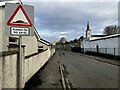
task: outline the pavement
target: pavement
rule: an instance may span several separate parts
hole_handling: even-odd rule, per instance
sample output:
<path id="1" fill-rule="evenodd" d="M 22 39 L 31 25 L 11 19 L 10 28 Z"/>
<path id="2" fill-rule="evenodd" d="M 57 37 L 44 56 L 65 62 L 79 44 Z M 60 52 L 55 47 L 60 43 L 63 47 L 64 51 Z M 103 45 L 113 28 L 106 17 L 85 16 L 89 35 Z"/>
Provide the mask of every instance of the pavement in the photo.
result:
<path id="1" fill-rule="evenodd" d="M 29 80 L 26 84 L 25 88 L 23 89 L 27 90 L 25 89 L 30 90 L 32 90 L 37 88 L 38 89 L 46 88 L 50 88 L 54 89 L 57 88 L 61 89 L 62 87 L 62 81 L 59 68 L 59 59 L 60 61 L 59 54 L 57 53 L 43 66 L 45 67 L 43 67 Z"/>
<path id="2" fill-rule="evenodd" d="M 113 65 L 120 66 L 120 60 L 111 59 L 109 58 L 105 58 L 101 56 L 102 57 L 98 56 L 88 55 L 79 53 L 75 53 L 82 56 L 83 55 L 86 57 L 93 58 L 95 60 L 102 61 L 100 62 L 108 63 Z"/>
<path id="3" fill-rule="evenodd" d="M 72 87 L 75 88 L 112 88 L 114 89 L 119 87 L 118 78 L 119 80 L 118 71 L 118 66 L 117 66 L 110 64 L 99 61 L 93 58 L 88 57 L 83 55 L 74 53 L 75 52 L 59 51 L 59 53 L 63 53 L 61 54 L 61 58 L 68 74 L 67 76 L 68 76 L 70 82 Z"/>

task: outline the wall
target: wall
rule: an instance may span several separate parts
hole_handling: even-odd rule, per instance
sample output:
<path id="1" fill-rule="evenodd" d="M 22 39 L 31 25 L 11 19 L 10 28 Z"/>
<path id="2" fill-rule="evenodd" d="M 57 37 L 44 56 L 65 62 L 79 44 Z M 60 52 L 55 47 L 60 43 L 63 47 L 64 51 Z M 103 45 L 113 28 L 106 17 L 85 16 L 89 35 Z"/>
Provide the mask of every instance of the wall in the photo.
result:
<path id="1" fill-rule="evenodd" d="M 0 52 L 2 52 L 2 22 L 0 22 Z M 2 7 L 0 7 L 0 21 L 2 21 Z"/>
<path id="2" fill-rule="evenodd" d="M 120 56 L 120 38 L 119 36 L 118 43 L 118 48 L 119 46 L 118 52 Z"/>
<path id="3" fill-rule="evenodd" d="M 120 48 L 118 44 L 119 44 L 120 37 L 113 37 L 115 38 L 101 39 L 103 40 L 90 41 L 84 42 L 84 49 L 85 47 L 87 52 L 87 50 L 92 51 L 96 51 L 96 46 L 98 45 L 100 49 L 98 50 L 102 53 L 104 53 L 108 52 L 106 53 L 114 55 L 114 50 L 115 52 L 115 55 L 120 55 L 120 53 L 118 51 Z M 106 50 L 107 47 L 107 52 Z M 93 49 L 92 50 L 92 48 L 93 48 Z M 115 50 L 114 49 L 115 47 Z"/>
<path id="4" fill-rule="evenodd" d="M 8 51 L 8 47 L 7 49 L 8 43 L 9 41 L 8 36 L 5 35 L 5 7 L 0 7 L 0 15 L 2 19 L 0 21 L 0 29 L 1 27 L 0 31 L 0 35 L 2 36 L 0 36 L 2 43 L 1 42 L 0 44 L 2 44 L 2 51 Z"/>
<path id="5" fill-rule="evenodd" d="M 18 82 L 18 67 L 19 63 L 18 60 L 19 62 L 18 55 L 18 51 L 6 51 L 8 52 L 4 52 L 0 53 L 0 89 L 5 88 L 17 88 L 18 84 L 17 86 Z M 55 52 L 55 48 L 51 49 L 47 48 L 49 49 L 40 53 L 34 53 L 30 55 L 25 57 L 25 48 L 23 48 L 22 51 L 23 51 L 22 56 L 22 87 L 24 87 L 26 82 L 42 67 L 52 56 Z"/>
<path id="6" fill-rule="evenodd" d="M 0 61 L 1 65 L 0 66 L 2 69 L 0 69 L 0 72 L 3 74 L 1 75 L 0 76 L 1 78 L 2 76 L 2 79 L 0 83 L 2 89 L 3 88 L 16 88 L 17 86 L 17 58 L 18 56 L 17 51 L 11 51 L 7 52 L 3 52 L 2 54 L 2 58 L 0 55 L 1 60 Z"/>
<path id="7" fill-rule="evenodd" d="M 26 59 L 25 60 L 25 72 L 28 72 L 26 73 L 25 74 L 25 81 L 23 82 L 27 82 L 39 69 L 48 61 L 46 60 L 49 60 L 51 56 L 50 54 L 50 50 L 46 50 L 48 51 L 45 51 L 41 53 L 34 56 L 30 57 Z"/>
<path id="8" fill-rule="evenodd" d="M 38 41 L 38 46 L 43 46 L 44 50 L 48 49 L 49 46 L 46 45 Z"/>
<path id="9" fill-rule="evenodd" d="M 23 36 L 22 39 L 22 45 L 25 45 L 25 56 L 38 52 L 37 39 L 35 35 L 33 36 Z"/>
<path id="10" fill-rule="evenodd" d="M 2 57 L 0 57 L 0 90 L 2 89 Z"/>
<path id="11" fill-rule="evenodd" d="M 44 66 L 45 63 L 52 57 L 55 52 L 55 48 L 51 49 L 49 49 L 43 52 L 30 56 L 26 56 L 25 60 L 24 63 L 25 61 L 24 70 L 24 83 L 26 83 L 39 69 L 43 66 Z"/>

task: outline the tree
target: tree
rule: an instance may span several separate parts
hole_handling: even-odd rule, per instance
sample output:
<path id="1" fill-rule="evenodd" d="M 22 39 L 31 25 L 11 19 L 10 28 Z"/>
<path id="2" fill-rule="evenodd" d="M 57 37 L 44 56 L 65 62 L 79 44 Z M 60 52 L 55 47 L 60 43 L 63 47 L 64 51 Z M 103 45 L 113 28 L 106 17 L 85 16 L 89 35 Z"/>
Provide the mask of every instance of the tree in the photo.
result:
<path id="1" fill-rule="evenodd" d="M 67 42 L 66 40 L 65 44 L 69 44 L 68 40 Z"/>
<path id="2" fill-rule="evenodd" d="M 74 41 L 76 44 L 78 40 L 76 39 L 74 39 Z"/>
<path id="3" fill-rule="evenodd" d="M 84 41 L 82 40 L 84 39 L 82 35 L 78 40 L 80 41 Z"/>
<path id="4" fill-rule="evenodd" d="M 66 40 L 67 41 L 65 37 L 61 37 L 59 41 L 58 42 L 58 43 L 63 44 L 65 44 Z"/>
<path id="5" fill-rule="evenodd" d="M 71 44 L 75 41 L 71 40 L 70 43 Z"/>
<path id="6" fill-rule="evenodd" d="M 115 25 L 112 25 L 105 27 L 104 32 L 105 35 L 109 35 L 118 34 L 120 33 L 120 27 L 119 27 Z"/>

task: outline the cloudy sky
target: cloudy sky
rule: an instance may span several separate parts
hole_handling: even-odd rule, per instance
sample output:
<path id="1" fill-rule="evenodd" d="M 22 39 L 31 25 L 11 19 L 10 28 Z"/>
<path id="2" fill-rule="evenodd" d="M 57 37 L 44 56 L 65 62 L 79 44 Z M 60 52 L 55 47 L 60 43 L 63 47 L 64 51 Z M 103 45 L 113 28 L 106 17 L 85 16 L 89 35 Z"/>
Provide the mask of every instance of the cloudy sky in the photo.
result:
<path id="1" fill-rule="evenodd" d="M 39 33 L 42 38 L 51 42 L 54 40 L 58 41 L 60 38 L 61 37 L 66 37 L 66 38 L 68 41 L 73 39 L 78 38 L 82 35 L 83 35 L 83 29 L 86 30 L 86 27 L 87 21 L 90 21 L 90 27 L 92 31 L 92 34 L 103 34 L 103 29 L 104 31 L 105 26 L 112 25 L 117 25 L 118 21 L 118 3 L 117 1 L 113 2 L 114 1 L 108 2 L 99 2 L 95 1 L 91 2 L 85 1 L 87 2 L 78 2 L 80 1 L 72 2 L 64 2 L 64 0 L 63 0 L 60 2 L 51 2 L 45 1 L 47 2 L 41 2 L 36 0 L 36 2 L 29 2 L 25 0 L 23 0 L 23 3 L 26 4 L 33 5 L 34 7 L 35 16 L 34 20 L 35 22 L 35 26 Z"/>

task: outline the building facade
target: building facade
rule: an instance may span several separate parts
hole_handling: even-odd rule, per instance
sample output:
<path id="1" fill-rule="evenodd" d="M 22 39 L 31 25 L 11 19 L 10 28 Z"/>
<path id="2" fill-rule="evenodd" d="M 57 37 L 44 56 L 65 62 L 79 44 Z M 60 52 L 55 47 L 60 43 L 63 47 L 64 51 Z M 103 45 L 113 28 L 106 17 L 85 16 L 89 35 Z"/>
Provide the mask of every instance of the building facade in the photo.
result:
<path id="1" fill-rule="evenodd" d="M 104 35 L 92 35 L 91 32 L 89 24 L 89 23 L 88 21 L 86 33 L 86 37 L 81 44 L 81 48 L 84 48 L 84 52 L 90 52 L 88 51 L 93 52 L 97 52 L 107 54 L 118 56 L 120 56 L 120 34 L 116 34 L 108 36 Z"/>

